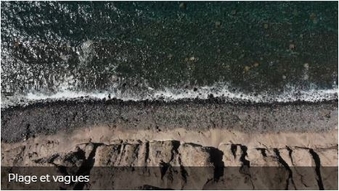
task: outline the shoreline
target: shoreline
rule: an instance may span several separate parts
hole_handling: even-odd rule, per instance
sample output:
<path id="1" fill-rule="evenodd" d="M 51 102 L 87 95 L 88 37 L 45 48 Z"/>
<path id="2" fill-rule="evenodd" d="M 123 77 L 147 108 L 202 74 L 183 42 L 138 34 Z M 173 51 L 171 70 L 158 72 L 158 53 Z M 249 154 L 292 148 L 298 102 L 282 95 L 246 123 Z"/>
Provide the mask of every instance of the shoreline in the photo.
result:
<path id="1" fill-rule="evenodd" d="M 172 100 L 167 100 L 159 98 L 155 99 L 128 100 L 116 98 L 95 98 L 83 96 L 82 97 L 62 99 L 55 99 L 51 98 L 39 100 L 32 100 L 27 102 L 19 103 L 11 105 L 7 105 L 1 106 L 1 111 L 6 111 L 16 109 L 22 109 L 35 107 L 52 106 L 63 104 L 69 104 L 71 105 L 80 103 L 81 104 L 93 104 L 97 103 L 114 104 L 126 104 L 124 105 L 133 104 L 138 104 L 140 103 L 153 105 L 162 104 L 172 105 L 175 104 L 198 103 L 203 103 L 201 104 L 210 103 L 214 103 L 234 105 L 247 106 L 260 106 L 283 105 L 314 105 L 321 104 L 338 103 L 338 98 L 334 99 L 327 99 L 312 101 L 302 100 L 286 101 L 282 101 L 260 102 L 248 100 L 244 100 L 239 98 L 215 97 L 213 94 L 209 94 L 207 99 L 195 98 L 183 98 Z"/>
<path id="2" fill-rule="evenodd" d="M 88 183 L 62 184 L 44 184 L 43 189 L 138 189 L 142 188 L 201 189 L 331 189 L 338 189 L 338 99 L 318 102 L 297 101 L 297 102 L 256 103 L 234 99 L 228 100 L 218 97 L 209 96 L 209 99 L 182 99 L 168 102 L 164 100 L 125 101 L 117 99 L 92 99 L 46 100 L 23 106 L 3 108 L 1 116 L 2 134 L 1 138 L 3 187 L 17 189 L 38 189 L 39 185 L 25 185 L 6 183 L 5 179 L 10 172 L 14 171 L 19 174 L 29 173 L 34 174 L 52 174 L 66 176 L 75 176 L 79 174 L 90 177 Z M 137 180 L 130 185 L 130 179 Z"/>
<path id="3" fill-rule="evenodd" d="M 123 101 L 114 99 L 108 100 L 74 100 L 51 102 L 44 102 L 31 105 L 24 107 L 14 107 L 6 109 L 2 109 L 1 120 L 2 118 L 2 142 L 15 142 L 42 134 L 54 134 L 60 131 L 68 131 L 80 128 L 94 126 L 118 126 L 125 129 L 131 129 L 163 131 L 178 128 L 183 128 L 187 130 L 227 129 L 250 133 L 254 132 L 263 133 L 272 132 L 276 133 L 281 132 L 319 132 L 326 131 L 337 128 L 338 122 L 338 105 L 337 101 L 330 101 L 318 103 L 304 103 L 306 102 L 269 104 L 265 103 L 256 104 L 243 102 L 241 103 L 226 103 L 218 97 L 206 100 L 180 100 L 172 102 L 158 101 Z"/>

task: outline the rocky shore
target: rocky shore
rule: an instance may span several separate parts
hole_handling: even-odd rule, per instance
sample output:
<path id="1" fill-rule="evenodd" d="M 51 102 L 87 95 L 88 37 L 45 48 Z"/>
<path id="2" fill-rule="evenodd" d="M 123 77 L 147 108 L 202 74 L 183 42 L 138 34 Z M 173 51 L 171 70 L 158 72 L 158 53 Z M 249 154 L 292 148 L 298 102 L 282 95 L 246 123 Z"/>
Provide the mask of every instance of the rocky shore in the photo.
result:
<path id="1" fill-rule="evenodd" d="M 171 102 L 159 101 L 123 101 L 114 99 L 108 100 L 77 100 L 35 103 L 25 107 L 19 106 L 3 109 L 2 108 L 1 121 L 2 142 L 14 142 L 33 137 L 39 134 L 53 134 L 60 131 L 71 131 L 78 128 L 105 125 L 110 126 L 113 128 L 118 126 L 124 129 L 150 130 L 159 131 L 170 130 L 176 128 L 183 128 L 187 130 L 201 131 L 216 128 L 237 130 L 250 133 L 281 132 L 319 132 L 333 129 L 337 126 L 338 120 L 337 101 L 331 101 L 318 103 L 296 102 L 298 103 L 255 104 L 243 102 L 225 102 L 224 100 L 216 98 L 212 98 L 207 100 L 180 100 Z"/>
<path id="2" fill-rule="evenodd" d="M 2 172 L 3 176 L 2 187 L 10 189 L 35 189 L 39 188 L 52 189 L 338 189 L 338 162 L 337 101 L 320 103 L 266 104 L 236 103 L 228 103 L 212 98 L 208 100 L 184 100 L 168 103 L 160 101 L 152 102 L 123 102 L 118 100 L 82 101 L 78 100 L 36 104 L 24 107 L 13 107 L 2 110 Z M 41 173 L 45 172 L 66 175 L 90 175 L 90 183 L 54 184 L 11 184 L 6 181 L 6 174 L 10 171 Z"/>

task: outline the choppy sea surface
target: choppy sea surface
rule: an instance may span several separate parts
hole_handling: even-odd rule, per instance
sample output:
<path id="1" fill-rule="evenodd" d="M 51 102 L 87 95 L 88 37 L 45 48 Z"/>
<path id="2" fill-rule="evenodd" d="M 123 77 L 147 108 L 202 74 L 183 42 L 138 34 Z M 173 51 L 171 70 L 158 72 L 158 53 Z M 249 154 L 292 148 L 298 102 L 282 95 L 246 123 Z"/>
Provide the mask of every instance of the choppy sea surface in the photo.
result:
<path id="1" fill-rule="evenodd" d="M 115 98 L 126 100 L 164 99 L 168 101 L 187 98 L 207 99 L 211 96 L 222 97 L 226 100 L 242 100 L 254 102 L 283 102 L 306 101 L 314 102 L 337 99 L 338 69 L 338 2 L 88 2 L 1 2 L 1 107 L 27 103 L 31 101 L 49 99 L 65 99 L 83 97 L 100 99 L 105 98 Z"/>

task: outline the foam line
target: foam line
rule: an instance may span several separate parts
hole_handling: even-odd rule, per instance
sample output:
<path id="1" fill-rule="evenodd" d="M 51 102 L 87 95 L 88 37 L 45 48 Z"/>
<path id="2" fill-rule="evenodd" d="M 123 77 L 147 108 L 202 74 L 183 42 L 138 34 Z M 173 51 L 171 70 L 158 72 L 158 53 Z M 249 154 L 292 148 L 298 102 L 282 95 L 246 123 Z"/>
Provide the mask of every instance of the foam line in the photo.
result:
<path id="1" fill-rule="evenodd" d="M 49 95 L 38 93 L 29 93 L 24 97 L 28 100 L 61 99 L 71 99 L 83 97 L 90 98 L 99 99 L 108 98 L 108 96 L 126 101 L 131 100 L 135 101 L 144 100 L 156 100 L 161 99 L 167 101 L 171 101 L 183 99 L 207 99 L 211 94 L 215 97 L 220 97 L 231 100 L 250 101 L 255 103 L 286 102 L 304 101 L 309 102 L 316 102 L 328 100 L 333 100 L 337 99 L 337 95 L 338 89 L 329 89 L 317 90 L 315 89 L 304 91 L 291 90 L 283 92 L 280 94 L 274 95 L 267 93 L 257 95 L 241 93 L 242 92 L 232 92 L 226 87 L 219 88 L 215 87 L 202 87 L 198 90 L 194 91 L 195 90 L 177 89 L 166 88 L 161 91 L 150 91 L 147 95 L 143 96 L 137 94 L 119 93 L 114 93 L 106 91 L 104 92 L 85 92 L 79 91 L 63 90 L 51 95 Z"/>

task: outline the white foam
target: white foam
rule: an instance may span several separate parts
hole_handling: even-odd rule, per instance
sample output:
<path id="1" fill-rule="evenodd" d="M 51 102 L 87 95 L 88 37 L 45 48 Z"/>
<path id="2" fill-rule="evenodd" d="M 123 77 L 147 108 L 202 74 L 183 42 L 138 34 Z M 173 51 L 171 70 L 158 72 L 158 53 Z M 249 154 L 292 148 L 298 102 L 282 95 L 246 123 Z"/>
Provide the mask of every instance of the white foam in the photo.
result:
<path id="1" fill-rule="evenodd" d="M 92 92 L 74 91 L 63 88 L 58 92 L 54 94 L 35 93 L 31 92 L 24 96 L 26 100 L 32 101 L 43 100 L 47 99 L 58 100 L 71 99 L 83 97 L 84 98 L 99 99 L 108 98 L 108 97 L 120 99 L 124 101 L 133 100 L 133 101 L 150 100 L 157 100 L 159 99 L 167 101 L 171 101 L 183 99 L 208 99 L 209 95 L 213 93 L 213 97 L 221 97 L 226 99 L 224 100 L 231 100 L 248 101 L 256 103 L 261 103 L 282 102 L 282 103 L 299 101 L 314 102 L 337 99 L 338 89 L 314 89 L 305 91 L 301 91 L 291 88 L 279 94 L 275 94 L 265 93 L 257 95 L 251 94 L 247 94 L 240 92 L 230 91 L 229 87 L 225 85 L 223 86 L 217 85 L 215 86 L 207 86 L 198 88 L 195 90 L 164 88 L 164 90 L 155 90 L 149 87 L 149 92 L 143 96 L 136 93 L 133 94 L 129 93 L 121 93 L 121 91 L 110 92 L 106 91 L 96 92 Z"/>

